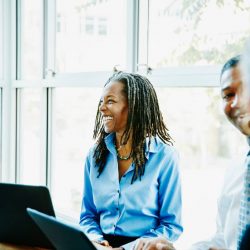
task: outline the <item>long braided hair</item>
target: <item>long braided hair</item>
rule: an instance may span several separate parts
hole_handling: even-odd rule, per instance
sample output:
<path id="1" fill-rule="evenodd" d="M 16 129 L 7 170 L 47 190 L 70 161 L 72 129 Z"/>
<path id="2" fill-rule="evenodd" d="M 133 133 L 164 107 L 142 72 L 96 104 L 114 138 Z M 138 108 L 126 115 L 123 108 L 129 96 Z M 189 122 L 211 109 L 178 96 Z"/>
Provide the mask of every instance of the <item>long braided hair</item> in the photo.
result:
<path id="1" fill-rule="evenodd" d="M 147 78 L 138 74 L 127 73 L 123 72 L 117 72 L 109 78 L 104 87 L 111 82 L 117 81 L 123 83 L 124 87 L 123 91 L 128 101 L 128 118 L 126 127 L 121 139 L 121 144 L 126 144 L 129 138 L 131 131 L 132 133 L 132 150 L 131 154 L 135 167 L 131 182 L 132 184 L 139 176 L 140 180 L 144 173 L 146 160 L 145 153 L 145 146 L 146 138 L 149 137 L 149 145 L 152 137 L 158 136 L 164 143 L 172 145 L 172 139 L 164 122 L 159 107 L 157 96 L 153 86 Z M 104 139 L 107 134 L 104 130 L 101 111 L 99 111 L 100 103 L 99 104 L 96 116 L 93 138 L 98 140 L 94 153 L 94 157 L 96 165 L 98 168 L 99 177 L 105 166 L 107 156 L 109 152 L 106 146 Z"/>

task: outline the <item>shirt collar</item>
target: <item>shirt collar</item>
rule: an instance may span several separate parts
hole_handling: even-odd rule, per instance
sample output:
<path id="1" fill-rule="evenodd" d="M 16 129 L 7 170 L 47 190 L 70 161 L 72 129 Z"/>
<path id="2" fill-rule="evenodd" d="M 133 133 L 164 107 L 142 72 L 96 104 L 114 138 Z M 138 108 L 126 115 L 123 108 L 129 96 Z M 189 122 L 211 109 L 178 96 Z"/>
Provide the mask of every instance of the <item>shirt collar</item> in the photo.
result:
<path id="1" fill-rule="evenodd" d="M 151 141 L 148 137 L 146 139 L 145 152 L 155 153 L 157 152 L 157 148 L 158 142 L 156 137 L 151 137 Z M 108 144 L 114 144 L 114 141 L 115 133 L 112 133 L 108 134 L 105 138 L 105 142 Z M 250 136 L 249 138 L 249 144 L 250 142 Z M 149 141 L 150 141 L 150 145 L 149 146 Z"/>
<path id="2" fill-rule="evenodd" d="M 147 160 L 148 158 L 148 154 L 151 153 L 156 153 L 158 151 L 159 139 L 158 141 L 157 137 L 152 137 L 149 139 L 147 136 L 145 146 L 145 152 Z M 109 133 L 105 138 L 105 142 L 107 147 L 110 151 L 114 151 L 112 149 L 116 148 L 115 147 L 114 145 L 115 133 Z M 150 140 L 150 144 L 149 143 Z"/>
<path id="3" fill-rule="evenodd" d="M 114 139 L 115 133 L 110 133 L 109 135 L 108 133 L 104 139 L 107 145 L 108 144 L 112 143 L 113 144 L 114 143 Z"/>
<path id="4" fill-rule="evenodd" d="M 158 151 L 157 148 L 158 142 L 156 137 L 151 137 L 151 138 L 150 140 L 147 136 L 146 140 L 145 151 L 147 153 L 156 153 Z M 149 143 L 150 141 L 150 145 Z"/>
<path id="5" fill-rule="evenodd" d="M 104 139 L 108 150 L 114 154 L 116 154 L 115 144 L 114 143 L 115 133 L 111 133 L 107 135 Z"/>

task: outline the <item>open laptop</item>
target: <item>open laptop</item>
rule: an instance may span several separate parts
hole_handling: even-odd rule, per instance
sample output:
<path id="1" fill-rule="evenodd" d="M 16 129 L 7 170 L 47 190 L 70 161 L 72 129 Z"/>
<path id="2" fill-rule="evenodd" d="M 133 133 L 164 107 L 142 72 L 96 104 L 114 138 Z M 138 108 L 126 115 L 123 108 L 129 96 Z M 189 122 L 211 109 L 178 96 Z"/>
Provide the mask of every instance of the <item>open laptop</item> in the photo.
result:
<path id="1" fill-rule="evenodd" d="M 26 210 L 27 207 L 33 208 L 50 215 L 55 216 L 53 207 L 49 191 L 45 186 L 35 186 L 14 184 L 4 183 L 0 183 L 0 242 L 6 242 L 21 245 L 34 246 L 53 249 L 54 247 L 40 229 L 36 225 L 32 219 L 31 219 Z"/>
<path id="2" fill-rule="evenodd" d="M 67 224 L 53 217 L 37 211 L 33 209 L 27 208 L 27 212 L 52 243 L 56 249 L 63 250 L 67 250 L 71 249 L 78 250 L 83 250 L 110 249 L 96 244 L 96 248 L 89 239 L 82 231 L 78 225 L 74 226 L 74 225 Z"/>

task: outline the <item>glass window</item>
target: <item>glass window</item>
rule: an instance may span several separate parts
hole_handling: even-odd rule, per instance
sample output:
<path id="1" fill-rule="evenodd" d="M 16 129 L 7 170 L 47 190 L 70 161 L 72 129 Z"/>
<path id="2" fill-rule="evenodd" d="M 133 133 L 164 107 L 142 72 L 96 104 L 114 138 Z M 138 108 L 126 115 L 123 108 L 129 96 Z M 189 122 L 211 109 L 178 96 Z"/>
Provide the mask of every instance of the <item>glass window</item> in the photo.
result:
<path id="1" fill-rule="evenodd" d="M 71 0 L 73 1 L 63 0 L 57 0 L 57 25 L 60 29 L 57 28 L 56 39 L 56 68 L 57 72 L 68 73 L 92 71 L 111 71 L 115 65 L 120 65 L 124 66 L 126 63 L 127 23 L 126 1 L 120 0 L 99 1 Z"/>
<path id="2" fill-rule="evenodd" d="M 2 178 L 1 174 L 2 172 L 2 154 L 3 150 L 2 145 L 3 145 L 2 141 L 3 143 L 2 136 L 2 88 L 0 88 L 0 182 Z"/>
<path id="3" fill-rule="evenodd" d="M 0 1 L 0 54 L 3 55 L 3 4 L 2 6 L 3 2 L 4 1 Z M 1 86 L 1 81 L 3 78 L 3 56 L 0 56 L 0 84 Z"/>
<path id="4" fill-rule="evenodd" d="M 101 35 L 107 35 L 107 19 L 105 18 L 99 18 L 98 21 L 98 34 Z"/>
<path id="5" fill-rule="evenodd" d="M 86 17 L 85 22 L 85 33 L 91 35 L 95 34 L 94 33 L 94 18 L 92 17 Z"/>
<path id="6" fill-rule="evenodd" d="M 19 152 L 20 152 L 19 158 L 20 170 L 20 183 L 40 185 L 38 184 L 45 184 L 45 170 L 43 165 L 42 167 L 42 140 L 43 136 L 42 125 L 42 93 L 41 89 L 35 88 L 26 88 L 24 89 L 20 89 L 20 122 L 19 126 L 20 138 Z"/>
<path id="7" fill-rule="evenodd" d="M 155 0 L 150 2 L 149 31 L 149 65 L 154 68 L 160 68 L 168 66 L 195 65 L 211 65 L 224 63 L 225 60 L 241 52 L 246 38 L 250 35 L 249 16 L 249 9 L 250 5 L 248 0 L 238 1 L 185 1 Z M 221 17 L 219 21 L 215 17 Z"/>
<path id="8" fill-rule="evenodd" d="M 21 31 L 19 35 L 21 39 L 20 38 L 21 46 L 21 61 L 19 67 L 19 71 L 21 75 L 21 79 L 33 79 L 42 78 L 43 54 L 43 0 L 34 1 L 32 0 L 24 0 L 20 1 L 21 5 Z"/>
<path id="9" fill-rule="evenodd" d="M 88 151 L 94 142 L 92 139 L 93 134 L 94 122 L 98 104 L 101 93 L 101 89 L 97 88 L 58 88 L 53 90 L 53 123 L 52 142 L 53 146 L 52 151 L 52 179 L 51 183 L 53 199 L 56 209 L 63 212 L 69 216 L 71 216 L 78 220 L 79 218 L 82 197 L 83 177 L 84 164 L 86 155 Z"/>
<path id="10" fill-rule="evenodd" d="M 215 231 L 215 220 L 217 209 L 217 198 L 221 191 L 225 169 L 231 165 L 241 161 L 245 158 L 248 147 L 245 136 L 241 135 L 229 122 L 222 111 L 220 93 L 218 88 L 157 88 L 157 92 L 163 116 L 171 135 L 175 141 L 174 145 L 176 146 L 180 154 L 182 179 L 183 203 L 183 222 L 185 230 L 181 239 L 179 249 L 185 249 L 193 242 L 205 239 Z"/>

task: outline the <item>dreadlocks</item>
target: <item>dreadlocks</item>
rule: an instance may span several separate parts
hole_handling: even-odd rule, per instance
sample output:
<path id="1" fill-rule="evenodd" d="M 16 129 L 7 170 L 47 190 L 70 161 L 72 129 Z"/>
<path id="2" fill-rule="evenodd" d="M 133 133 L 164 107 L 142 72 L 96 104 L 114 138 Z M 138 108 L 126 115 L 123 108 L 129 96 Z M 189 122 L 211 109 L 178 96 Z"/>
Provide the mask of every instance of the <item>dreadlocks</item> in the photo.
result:
<path id="1" fill-rule="evenodd" d="M 122 72 L 118 72 L 109 78 L 105 86 L 112 82 L 117 81 L 124 84 L 124 93 L 127 97 L 128 103 L 128 118 L 126 128 L 121 139 L 121 144 L 126 144 L 129 138 L 131 131 L 132 133 L 132 150 L 131 154 L 135 167 L 131 182 L 132 184 L 139 176 L 140 180 L 144 173 L 146 160 L 145 153 L 145 142 L 147 137 L 149 137 L 149 145 L 152 137 L 158 136 L 164 143 L 173 145 L 172 139 L 164 122 L 159 107 L 157 96 L 153 86 L 147 78 L 140 75 Z M 108 150 L 104 141 L 106 135 L 102 121 L 102 116 L 99 110 L 100 102 L 97 111 L 93 138 L 97 140 L 97 145 L 95 149 L 94 156 L 96 164 L 98 168 L 99 177 L 105 166 L 108 153 Z"/>

